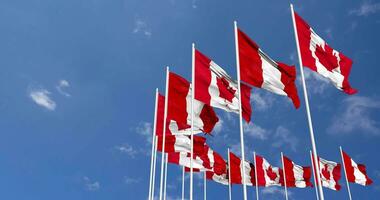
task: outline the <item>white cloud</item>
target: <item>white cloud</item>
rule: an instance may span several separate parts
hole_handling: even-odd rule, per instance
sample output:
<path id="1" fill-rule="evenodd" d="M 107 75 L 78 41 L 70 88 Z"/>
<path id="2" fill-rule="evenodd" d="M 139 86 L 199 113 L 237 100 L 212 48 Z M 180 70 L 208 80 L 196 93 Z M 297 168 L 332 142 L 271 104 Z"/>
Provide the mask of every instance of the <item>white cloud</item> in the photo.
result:
<path id="1" fill-rule="evenodd" d="M 92 181 L 89 177 L 85 176 L 84 178 L 83 176 L 83 180 L 85 185 L 85 189 L 89 191 L 96 191 L 100 189 L 100 183 L 97 181 Z"/>
<path id="2" fill-rule="evenodd" d="M 56 87 L 57 91 L 62 95 L 68 97 L 72 96 L 71 95 L 63 90 L 66 88 L 69 88 L 70 86 L 69 82 L 66 80 L 60 80 L 57 86 Z"/>
<path id="3" fill-rule="evenodd" d="M 284 146 L 290 147 L 292 149 L 290 150 L 296 151 L 299 140 L 293 135 L 291 133 L 288 129 L 282 126 L 278 126 L 276 130 L 273 139 L 274 143 L 272 145 L 273 147 L 277 147 L 278 148 Z"/>
<path id="4" fill-rule="evenodd" d="M 375 135 L 380 135 L 380 127 L 379 129 L 380 124 L 376 120 L 372 119 L 371 114 L 376 112 L 370 112 L 376 110 L 377 110 L 376 114 L 380 108 L 380 100 L 376 100 L 368 97 L 358 96 L 350 96 L 343 101 L 343 107 L 342 111 L 338 112 L 339 114 L 335 115 L 332 122 L 327 131 L 328 133 L 337 135 L 340 134 L 350 133 L 354 131 Z"/>
<path id="5" fill-rule="evenodd" d="M 29 93 L 30 98 L 38 105 L 43 107 L 51 111 L 54 111 L 56 108 L 56 103 L 49 97 L 50 93 L 48 90 L 44 89 L 31 89 Z"/>
<path id="6" fill-rule="evenodd" d="M 312 70 L 305 69 L 304 72 L 304 74 L 308 91 L 314 94 L 323 94 L 330 84 L 328 80 L 315 72 L 311 71 Z M 302 85 L 300 77 L 299 80 Z"/>
<path id="7" fill-rule="evenodd" d="M 349 14 L 353 14 L 359 16 L 367 16 L 371 14 L 374 14 L 380 11 L 380 3 L 373 3 L 369 1 L 363 1 L 360 6 L 359 8 L 355 9 L 349 11 Z"/>
<path id="8" fill-rule="evenodd" d="M 131 31 L 135 34 L 139 34 L 138 33 L 142 34 L 147 37 L 148 37 L 148 38 L 152 36 L 152 33 L 148 26 L 146 22 L 141 19 L 136 19 L 135 21 L 135 25 L 133 31 Z"/>
<path id="9" fill-rule="evenodd" d="M 275 95 L 266 91 L 262 91 L 254 90 L 254 91 L 251 95 L 251 102 L 253 105 L 253 110 L 256 111 L 265 111 L 272 107 L 273 104 L 275 100 L 274 96 L 272 95 Z"/>
<path id="10" fill-rule="evenodd" d="M 221 132 L 223 129 L 223 124 L 224 122 L 220 117 L 219 120 L 217 124 L 215 126 L 213 130 L 213 133 L 217 134 L 221 133 Z"/>
<path id="11" fill-rule="evenodd" d="M 192 8 L 196 9 L 198 7 L 197 4 L 197 0 L 192 0 Z"/>
<path id="12" fill-rule="evenodd" d="M 250 122 L 251 123 L 244 123 L 244 133 L 254 138 L 262 140 L 266 140 L 268 137 L 270 133 L 269 131 L 255 124 Z"/>
<path id="13" fill-rule="evenodd" d="M 140 122 L 138 126 L 136 127 L 135 131 L 139 134 L 145 137 L 146 137 L 146 138 L 148 142 L 148 144 L 151 144 L 152 143 L 152 139 L 153 131 L 152 124 L 148 122 Z"/>
<path id="14" fill-rule="evenodd" d="M 119 151 L 119 152 L 127 155 L 132 158 L 135 158 L 136 154 L 138 154 L 138 152 L 135 148 L 128 144 L 122 144 L 124 145 L 116 146 L 115 145 L 115 149 Z"/>
<path id="15" fill-rule="evenodd" d="M 266 187 L 262 189 L 261 192 L 264 195 L 278 195 L 285 196 L 285 192 L 284 188 L 276 187 Z M 292 194 L 288 189 L 288 197 L 292 196 Z"/>
<path id="16" fill-rule="evenodd" d="M 125 183 L 128 184 L 136 184 L 141 182 L 141 178 L 137 178 L 125 177 L 124 180 Z"/>

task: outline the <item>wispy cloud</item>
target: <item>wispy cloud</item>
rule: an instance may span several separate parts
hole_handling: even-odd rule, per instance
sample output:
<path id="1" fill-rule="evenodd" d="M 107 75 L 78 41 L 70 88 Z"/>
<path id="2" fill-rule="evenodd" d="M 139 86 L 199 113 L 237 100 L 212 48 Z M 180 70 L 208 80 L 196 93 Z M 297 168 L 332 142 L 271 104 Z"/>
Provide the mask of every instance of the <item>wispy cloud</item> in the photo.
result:
<path id="1" fill-rule="evenodd" d="M 125 177 L 124 180 L 125 183 L 128 184 L 135 184 L 140 183 L 142 179 L 140 178 Z"/>
<path id="2" fill-rule="evenodd" d="M 135 128 L 135 132 L 141 135 L 146 138 L 149 144 L 153 143 L 152 142 L 152 138 L 153 132 L 152 123 L 146 122 L 140 122 L 138 126 Z"/>
<path id="3" fill-rule="evenodd" d="M 264 195 L 278 195 L 285 196 L 285 192 L 283 188 L 277 187 L 266 187 L 262 189 L 261 192 Z M 288 189 L 288 197 L 292 196 L 292 191 L 291 193 Z"/>
<path id="4" fill-rule="evenodd" d="M 97 181 L 92 181 L 89 177 L 85 176 L 84 178 L 83 176 L 84 186 L 85 184 L 85 189 L 89 191 L 96 191 L 100 189 L 100 183 Z"/>
<path id="5" fill-rule="evenodd" d="M 309 91 L 314 94 L 323 94 L 330 84 L 328 80 L 315 72 L 307 69 L 303 71 L 305 72 L 304 73 L 305 78 L 307 81 L 307 85 L 308 91 Z M 300 83 L 301 81 L 301 79 L 297 79 L 299 80 Z"/>
<path id="6" fill-rule="evenodd" d="M 282 126 L 278 126 L 276 130 L 273 139 L 274 143 L 272 145 L 273 147 L 277 147 L 277 148 L 285 146 L 287 146 L 291 148 L 291 150 L 296 151 L 299 140 L 293 135 L 291 133 L 288 129 Z"/>
<path id="7" fill-rule="evenodd" d="M 264 140 L 266 140 L 268 137 L 270 133 L 269 131 L 253 123 L 245 123 L 243 129 L 244 127 L 244 133 L 248 134 L 247 135 L 257 139 Z"/>
<path id="8" fill-rule="evenodd" d="M 38 105 L 47 109 L 47 110 L 54 111 L 56 108 L 56 103 L 51 99 L 50 94 L 51 94 L 48 90 L 41 88 L 37 89 L 30 89 L 29 92 L 29 97 Z"/>
<path id="9" fill-rule="evenodd" d="M 152 36 L 152 33 L 150 29 L 145 21 L 141 19 L 136 19 L 135 22 L 135 24 L 132 32 L 135 34 L 142 34 L 147 37 L 148 37 L 148 38 Z"/>
<path id="10" fill-rule="evenodd" d="M 275 97 L 271 93 L 264 91 L 254 90 L 252 94 L 251 95 L 251 101 L 253 105 L 253 109 L 256 111 L 265 111 L 272 107 L 273 104 L 275 100 Z"/>
<path id="11" fill-rule="evenodd" d="M 197 4 L 197 0 L 192 0 L 192 8 L 195 9 L 198 7 Z"/>
<path id="12" fill-rule="evenodd" d="M 70 85 L 68 81 L 66 80 L 60 80 L 57 86 L 56 87 L 57 91 L 62 95 L 68 97 L 72 96 L 71 95 L 63 90 L 65 90 L 65 89 L 70 87 Z"/>
<path id="13" fill-rule="evenodd" d="M 370 116 L 372 115 L 376 109 L 377 113 L 380 108 L 380 100 L 373 99 L 368 97 L 360 96 L 350 96 L 343 101 L 343 105 L 338 114 L 333 117 L 332 123 L 327 130 L 328 133 L 337 135 L 342 134 L 352 133 L 354 131 L 375 135 L 380 135 L 380 130 L 379 123 Z"/>
<path id="14" fill-rule="evenodd" d="M 380 3 L 373 3 L 370 1 L 363 1 L 359 7 L 360 8 L 353 9 L 349 11 L 349 14 L 351 14 L 359 16 L 367 16 L 371 14 L 374 14 L 380 11 Z"/>
<path id="15" fill-rule="evenodd" d="M 121 153 L 125 154 L 132 158 L 135 158 L 136 154 L 138 154 L 139 151 L 135 150 L 136 149 L 132 146 L 128 144 L 122 144 L 124 145 L 115 146 L 114 148 Z"/>
<path id="16" fill-rule="evenodd" d="M 217 124 L 215 126 L 213 130 L 213 134 L 214 132 L 217 136 L 223 129 L 223 124 L 224 122 L 220 117 L 219 120 Z"/>

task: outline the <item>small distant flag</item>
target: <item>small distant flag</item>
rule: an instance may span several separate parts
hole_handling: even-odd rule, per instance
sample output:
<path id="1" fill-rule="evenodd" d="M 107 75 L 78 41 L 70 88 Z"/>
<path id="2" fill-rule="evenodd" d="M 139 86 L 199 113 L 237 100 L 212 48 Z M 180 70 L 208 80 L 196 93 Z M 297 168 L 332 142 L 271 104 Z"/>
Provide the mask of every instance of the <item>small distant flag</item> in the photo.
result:
<path id="1" fill-rule="evenodd" d="M 277 167 L 274 167 L 264 158 L 258 155 L 256 155 L 256 164 L 257 176 L 258 186 L 262 186 L 266 187 L 271 186 L 282 186 L 284 182 L 283 181 L 283 170 Z"/>
<path id="2" fill-rule="evenodd" d="M 286 186 L 289 187 L 294 187 L 301 188 L 310 187 L 312 186 L 311 179 L 311 168 L 310 166 L 306 167 L 297 165 L 291 160 L 287 157 L 283 156 L 285 176 L 286 176 Z"/>
<path id="3" fill-rule="evenodd" d="M 322 158 L 318 157 L 319 163 L 320 173 L 322 185 L 324 187 L 326 187 L 333 190 L 337 190 L 337 191 L 341 189 L 341 184 L 340 186 L 339 181 L 341 177 L 341 164 L 331 161 L 326 160 Z"/>
<path id="4" fill-rule="evenodd" d="M 344 158 L 344 163 L 347 179 L 349 182 L 354 183 L 356 183 L 365 186 L 372 184 L 373 182 L 368 176 L 367 174 L 365 165 L 359 164 L 356 163 L 348 154 L 343 151 L 342 150 L 343 160 Z"/>
<path id="5" fill-rule="evenodd" d="M 232 185 L 233 184 L 243 184 L 243 172 L 242 168 L 245 167 L 245 184 L 251 186 L 255 186 L 255 169 L 253 164 L 247 161 L 244 161 L 237 156 L 231 152 L 230 153 L 230 159 L 229 168 L 231 177 L 230 177 Z"/>

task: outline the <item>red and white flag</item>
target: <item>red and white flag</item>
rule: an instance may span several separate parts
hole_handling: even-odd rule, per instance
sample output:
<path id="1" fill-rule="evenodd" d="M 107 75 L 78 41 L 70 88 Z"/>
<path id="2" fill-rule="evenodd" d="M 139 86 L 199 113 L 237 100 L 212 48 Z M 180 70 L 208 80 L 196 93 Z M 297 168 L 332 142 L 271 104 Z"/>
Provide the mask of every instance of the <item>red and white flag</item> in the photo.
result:
<path id="1" fill-rule="evenodd" d="M 292 101 L 295 107 L 298 108 L 300 105 L 300 101 L 299 99 L 295 82 L 296 78 L 296 70 L 294 66 L 290 66 L 273 60 L 263 52 L 255 42 L 248 37 L 245 33 L 238 29 L 238 44 L 239 52 L 240 68 L 241 80 L 251 85 L 256 87 L 265 89 L 274 93 L 280 95 L 288 96 Z"/>
<path id="2" fill-rule="evenodd" d="M 219 175 L 220 175 L 226 172 L 226 162 L 223 158 L 223 157 L 213 150 L 206 144 L 204 147 L 204 154 L 198 155 L 203 162 L 203 166 L 207 169 Z"/>
<path id="3" fill-rule="evenodd" d="M 218 183 L 225 185 L 229 185 L 228 175 L 226 171 L 225 173 L 219 175 L 212 171 L 206 171 L 206 177 L 208 180 L 212 180 Z"/>
<path id="4" fill-rule="evenodd" d="M 195 49 L 195 99 L 196 99 L 214 107 L 222 109 L 229 112 L 239 113 L 239 102 L 238 87 L 237 82 L 230 77 L 222 68 L 213 61 L 199 51 Z M 250 121 L 251 113 L 250 98 L 249 100 L 251 89 L 247 86 L 241 88 L 242 92 L 242 101 L 243 118 L 248 122 Z M 249 97 L 247 98 L 243 98 L 244 97 Z"/>
<path id="5" fill-rule="evenodd" d="M 171 134 L 184 134 L 188 135 L 191 134 L 191 92 L 190 83 L 185 79 L 178 75 L 174 73 L 170 72 L 169 75 L 168 107 L 168 113 L 167 120 L 170 122 L 169 127 Z M 219 120 L 215 112 L 212 107 L 199 101 L 194 100 L 194 133 L 198 133 L 202 132 L 207 133 L 211 133 L 215 125 Z"/>
<path id="6" fill-rule="evenodd" d="M 297 165 L 291 160 L 287 157 L 283 156 L 285 176 L 286 176 L 286 186 L 289 187 L 295 187 L 299 188 L 312 187 L 311 178 L 311 167 L 305 167 Z"/>
<path id="7" fill-rule="evenodd" d="M 338 163 L 331 161 L 326 160 L 322 158 L 318 157 L 319 163 L 320 173 L 322 185 L 323 186 L 333 190 L 340 190 L 341 188 L 341 186 L 338 181 L 340 180 L 341 176 L 341 165 Z"/>
<path id="8" fill-rule="evenodd" d="M 230 152 L 230 159 L 229 168 L 231 177 L 230 177 L 232 185 L 233 184 L 243 184 L 243 167 L 245 167 L 245 184 L 251 186 L 255 186 L 255 169 L 253 164 L 249 162 L 245 161 L 243 162 L 239 157 L 234 154 Z"/>
<path id="9" fill-rule="evenodd" d="M 191 158 L 191 153 L 183 152 L 172 152 L 167 154 L 168 156 L 168 162 L 174 164 L 186 167 L 186 168 L 190 168 Z M 194 156 L 192 160 L 192 164 L 193 170 L 194 172 L 199 171 L 203 171 L 207 170 L 204 166 L 203 160 L 196 156 Z M 189 171 L 188 169 L 187 171 Z"/>
<path id="10" fill-rule="evenodd" d="M 318 73 L 322 76 L 328 79 L 338 89 L 343 91 L 348 94 L 354 94 L 358 91 L 351 87 L 348 79 L 350 74 L 352 64 L 352 60 L 336 50 L 332 48 L 318 35 L 314 31 L 295 11 L 294 13 L 297 32 L 303 65 Z"/>
<path id="11" fill-rule="evenodd" d="M 257 174 L 258 186 L 262 186 L 266 187 L 271 186 L 282 186 L 284 182 L 283 176 L 283 172 L 281 168 L 271 166 L 267 160 L 262 157 L 258 155 L 256 155 L 256 164 Z"/>
<path id="12" fill-rule="evenodd" d="M 191 151 L 191 141 L 190 136 L 184 135 L 166 135 L 165 142 L 165 151 L 166 153 L 177 152 L 183 152 L 190 153 Z M 194 136 L 193 144 L 193 148 L 194 154 L 201 155 L 205 153 L 205 146 L 206 138 L 199 136 Z M 162 150 L 163 136 L 158 136 L 157 150 L 162 152 Z"/>
<path id="13" fill-rule="evenodd" d="M 342 151 L 344 162 L 347 178 L 349 182 L 356 183 L 364 186 L 372 184 L 373 182 L 368 176 L 367 174 L 365 165 L 359 164 L 356 163 L 348 154 L 343 151 Z"/>

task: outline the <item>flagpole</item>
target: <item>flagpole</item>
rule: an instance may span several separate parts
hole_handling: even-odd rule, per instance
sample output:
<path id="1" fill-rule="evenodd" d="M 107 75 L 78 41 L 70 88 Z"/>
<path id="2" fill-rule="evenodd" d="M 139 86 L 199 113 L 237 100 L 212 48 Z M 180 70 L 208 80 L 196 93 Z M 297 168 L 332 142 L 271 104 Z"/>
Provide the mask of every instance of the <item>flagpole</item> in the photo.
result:
<path id="1" fill-rule="evenodd" d="M 319 200 L 318 189 L 317 182 L 315 174 L 316 174 L 315 171 L 313 159 L 312 153 L 310 150 L 310 157 L 312 165 L 312 171 L 314 180 L 315 188 L 316 196 L 317 198 L 315 199 Z"/>
<path id="2" fill-rule="evenodd" d="M 148 199 L 151 199 L 152 193 L 152 188 L 153 170 L 153 166 L 155 145 L 155 141 L 156 125 L 157 108 L 158 102 L 158 88 L 156 88 L 155 97 L 155 103 L 154 120 L 153 125 L 152 142 L 151 159 L 150 173 L 149 186 L 149 195 Z"/>
<path id="3" fill-rule="evenodd" d="M 154 158 L 153 167 L 153 172 L 152 183 L 152 187 L 151 200 L 155 199 L 154 198 L 155 184 L 156 168 L 157 152 L 157 146 L 158 136 L 154 136 L 155 144 Z"/>
<path id="4" fill-rule="evenodd" d="M 346 170 L 345 163 L 342 150 L 342 148 L 340 145 L 340 152 L 343 165 L 344 172 L 345 174 L 347 187 L 349 196 L 349 199 L 352 200 L 351 192 L 350 189 L 348 179 Z"/>
<path id="5" fill-rule="evenodd" d="M 259 194 L 258 181 L 257 172 L 256 157 L 256 152 L 254 151 L 254 164 L 255 168 L 254 166 L 255 170 L 254 169 L 255 173 L 255 179 L 256 195 L 256 200 L 259 200 Z"/>
<path id="6" fill-rule="evenodd" d="M 285 194 L 286 200 L 288 200 L 287 184 L 287 180 L 286 175 L 284 161 L 283 152 L 281 152 L 281 157 L 283 170 L 284 178 Z"/>
<path id="7" fill-rule="evenodd" d="M 207 186 L 206 183 L 207 185 L 206 175 L 206 171 L 204 171 L 204 200 L 208 199 L 207 198 Z"/>
<path id="8" fill-rule="evenodd" d="M 182 200 L 184 200 L 184 196 L 185 188 L 184 190 L 185 178 L 185 166 L 183 166 L 182 169 Z"/>
<path id="9" fill-rule="evenodd" d="M 243 129 L 242 113 L 241 96 L 240 77 L 240 64 L 239 55 L 238 40 L 237 23 L 238 22 L 234 21 L 234 22 L 235 43 L 236 61 L 237 75 L 238 91 L 239 103 L 239 115 L 240 133 L 240 137 L 242 160 L 245 162 L 244 140 Z M 242 170 L 243 174 L 243 190 L 244 200 L 247 200 L 247 190 L 245 180 L 245 168 L 244 166 Z"/>
<path id="10" fill-rule="evenodd" d="M 230 160 L 230 150 L 228 147 L 228 178 L 229 186 L 228 184 L 229 188 L 228 186 L 229 190 L 229 200 L 232 200 L 232 195 L 231 186 L 232 188 L 231 181 L 231 175 Z"/>
<path id="11" fill-rule="evenodd" d="M 191 87 L 191 150 L 190 169 L 190 200 L 193 200 L 193 159 L 194 151 L 193 153 L 194 127 L 194 99 L 195 89 L 194 85 L 195 81 L 195 45 L 196 44 L 192 43 L 192 83 L 190 89 Z"/>
<path id="12" fill-rule="evenodd" d="M 163 198 L 163 189 L 164 171 L 164 165 L 165 159 L 164 161 L 165 155 L 165 149 L 166 123 L 167 113 L 168 99 L 168 95 L 169 77 L 169 67 L 167 67 L 166 70 L 166 82 L 165 97 L 164 114 L 164 118 L 163 123 L 164 121 L 163 128 L 163 134 L 162 132 L 163 139 L 162 143 L 161 162 L 161 166 L 160 185 L 160 191 L 159 200 L 162 200 Z"/>
<path id="13" fill-rule="evenodd" d="M 313 154 L 313 158 L 316 164 L 317 162 L 318 164 L 317 156 L 317 152 L 314 135 L 312 122 L 310 110 L 309 105 L 307 90 L 304 75 L 303 66 L 301 56 L 297 31 L 296 29 L 296 25 L 294 13 L 294 9 L 292 4 L 290 4 L 294 31 L 297 48 L 298 55 L 299 61 L 299 66 L 301 74 L 302 86 L 303 86 L 304 96 L 306 108 L 307 115 L 309 128 L 312 146 Z M 318 187 L 321 200 L 324 200 L 324 196 L 322 186 L 321 184 L 318 184 Z M 321 181 L 319 170 L 319 166 L 317 163 L 315 169 L 317 173 L 316 174 L 318 182 L 320 183 Z"/>
<path id="14" fill-rule="evenodd" d="M 168 195 L 166 195 L 167 183 L 167 174 L 168 160 L 168 156 L 166 153 L 165 160 L 165 171 L 164 186 L 164 195 L 163 199 L 166 200 L 166 196 Z"/>

